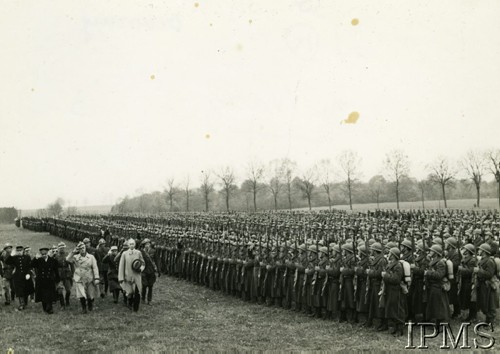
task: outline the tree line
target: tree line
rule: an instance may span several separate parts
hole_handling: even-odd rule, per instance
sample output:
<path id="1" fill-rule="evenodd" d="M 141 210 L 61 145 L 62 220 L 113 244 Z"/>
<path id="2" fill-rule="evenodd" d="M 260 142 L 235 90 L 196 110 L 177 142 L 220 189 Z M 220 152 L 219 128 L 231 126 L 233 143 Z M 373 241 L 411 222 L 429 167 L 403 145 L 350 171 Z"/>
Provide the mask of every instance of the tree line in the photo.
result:
<path id="1" fill-rule="evenodd" d="M 243 180 L 239 182 L 234 170 L 229 166 L 217 170 L 202 171 L 199 177 L 199 187 L 193 188 L 189 176 L 180 182 L 169 177 L 163 190 L 143 194 L 133 197 L 126 196 L 113 207 L 112 212 L 125 213 L 135 212 L 156 213 L 175 211 L 245 210 L 250 211 L 277 209 L 310 208 L 324 206 L 331 208 L 340 204 L 352 205 L 356 203 L 374 203 L 395 202 L 398 209 L 401 201 L 420 202 L 425 209 L 425 200 L 442 200 L 446 209 L 448 199 L 476 199 L 475 207 L 480 207 L 481 197 L 498 198 L 500 206 L 500 149 L 488 151 L 470 150 L 459 161 L 453 162 L 448 157 L 440 156 L 426 166 L 427 178 L 419 180 L 410 175 L 410 160 L 403 150 L 393 150 L 387 153 L 381 164 L 383 173 L 372 177 L 366 182 L 361 181 L 362 160 L 356 151 L 350 150 L 343 151 L 335 160 L 323 159 L 310 168 L 302 169 L 293 161 L 287 158 L 273 160 L 266 164 L 257 162 L 248 163 Z M 491 182 L 484 181 L 489 175 L 495 177 Z"/>
<path id="2" fill-rule="evenodd" d="M 18 211 L 16 208 L 12 207 L 1 207 L 0 210 L 0 224 L 12 224 L 14 221 L 18 216 Z"/>

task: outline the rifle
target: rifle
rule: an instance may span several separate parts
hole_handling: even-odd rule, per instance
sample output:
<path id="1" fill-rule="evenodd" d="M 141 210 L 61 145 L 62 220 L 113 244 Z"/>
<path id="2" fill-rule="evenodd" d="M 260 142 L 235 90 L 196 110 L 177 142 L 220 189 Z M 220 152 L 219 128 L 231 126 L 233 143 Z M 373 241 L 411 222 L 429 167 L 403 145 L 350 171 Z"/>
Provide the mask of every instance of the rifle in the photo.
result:
<path id="1" fill-rule="evenodd" d="M 462 261 L 461 246 L 462 242 L 461 241 L 463 229 L 463 225 L 461 225 L 459 229 L 457 242 L 458 242 L 457 248 L 458 248 L 459 265 L 462 265 Z M 462 284 L 462 279 L 460 270 L 458 270 L 457 273 L 457 293 L 460 294 L 460 292 Z"/>
<path id="2" fill-rule="evenodd" d="M 343 276 L 341 272 L 339 279 L 339 289 L 338 298 L 340 302 L 342 300 L 343 286 L 342 287 L 343 281 Z M 342 251 L 342 240 L 339 240 L 339 246 L 341 253 Z M 345 228 L 344 231 L 344 237 L 345 235 Z"/>

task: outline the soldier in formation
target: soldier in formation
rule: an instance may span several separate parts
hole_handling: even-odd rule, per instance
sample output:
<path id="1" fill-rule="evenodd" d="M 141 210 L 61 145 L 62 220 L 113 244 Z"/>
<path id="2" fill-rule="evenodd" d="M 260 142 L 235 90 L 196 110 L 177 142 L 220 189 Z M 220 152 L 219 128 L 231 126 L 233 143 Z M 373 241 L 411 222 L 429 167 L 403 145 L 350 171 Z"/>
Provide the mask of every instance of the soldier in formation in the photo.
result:
<path id="1" fill-rule="evenodd" d="M 21 223 L 28 229 L 47 231 L 72 241 L 87 239 L 87 243 L 96 244 L 104 236 L 103 229 L 109 230 L 104 239 L 105 243 L 123 249 L 126 239 L 145 240 L 148 250 L 140 254 L 151 257 L 150 269 L 186 280 L 252 302 L 293 309 L 311 316 L 350 322 L 399 335 L 406 320 L 446 321 L 453 317 L 475 319 L 479 310 L 493 324 L 498 300 L 498 269 L 496 261 L 500 226 L 497 212 L 434 211 L 409 211 L 379 210 L 374 212 L 348 214 L 344 212 L 295 213 L 186 213 L 161 216 L 93 215 L 40 219 L 28 218 Z M 119 263 L 126 252 L 117 253 Z"/>

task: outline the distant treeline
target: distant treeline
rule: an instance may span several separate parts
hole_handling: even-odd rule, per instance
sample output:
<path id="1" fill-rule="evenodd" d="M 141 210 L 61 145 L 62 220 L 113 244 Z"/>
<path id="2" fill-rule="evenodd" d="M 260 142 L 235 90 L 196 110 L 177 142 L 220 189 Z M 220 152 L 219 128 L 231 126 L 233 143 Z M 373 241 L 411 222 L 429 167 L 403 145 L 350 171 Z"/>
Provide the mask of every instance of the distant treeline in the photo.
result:
<path id="1" fill-rule="evenodd" d="M 206 191 L 203 186 L 195 189 L 184 190 L 178 187 L 144 194 L 132 198 L 126 197 L 112 208 L 112 212 L 125 213 L 133 212 L 152 213 L 158 213 L 170 211 L 202 211 L 207 209 L 205 197 Z M 295 177 L 290 185 L 290 194 L 285 184 L 275 200 L 273 192 L 269 184 L 261 183 L 256 186 L 256 205 L 258 210 L 274 209 L 305 208 L 309 206 L 307 194 L 304 188 L 304 182 L 300 177 Z M 352 204 L 396 202 L 394 182 L 388 182 L 381 174 L 373 177 L 367 182 L 357 182 L 352 185 Z M 413 178 L 404 177 L 399 182 L 399 202 L 419 202 L 420 207 L 422 200 L 442 200 L 442 192 L 440 184 L 424 183 Z M 345 183 L 333 183 L 329 185 L 330 203 L 325 187 L 319 183 L 312 186 L 310 197 L 311 207 L 317 207 L 341 205 L 349 205 L 349 195 Z M 229 204 L 229 210 L 254 211 L 253 189 L 248 181 L 244 181 L 241 186 L 231 185 Z M 476 188 L 471 181 L 465 179 L 456 181 L 453 185 L 447 186 L 446 199 L 476 199 Z M 208 192 L 208 210 L 221 211 L 227 209 L 226 200 L 226 191 L 222 186 L 219 191 L 212 187 Z M 482 181 L 480 191 L 481 198 L 497 198 L 497 181 L 486 182 Z M 471 208 L 475 202 L 471 202 Z"/>
<path id="2" fill-rule="evenodd" d="M 388 152 L 382 162 L 384 173 L 373 177 L 367 182 L 361 181 L 362 169 L 362 160 L 355 150 L 346 150 L 340 153 L 335 162 L 324 158 L 306 170 L 298 167 L 297 163 L 287 158 L 272 160 L 267 165 L 257 162 L 250 162 L 240 185 L 233 168 L 228 166 L 217 171 L 202 171 L 200 188 L 193 189 L 189 177 L 179 184 L 173 178 L 168 179 L 164 191 L 143 194 L 132 198 L 126 197 L 113 208 L 112 212 L 149 212 L 215 210 L 240 210 L 255 211 L 265 209 L 289 209 L 307 207 L 333 206 L 337 204 L 348 204 L 352 210 L 352 204 L 395 202 L 399 210 L 399 202 L 412 202 L 430 200 L 442 200 L 447 208 L 447 199 L 476 199 L 475 205 L 479 207 L 481 198 L 498 198 L 500 204 L 500 149 L 488 151 L 471 150 L 456 163 L 443 156 L 437 158 L 426 167 L 428 177 L 419 181 L 411 176 L 409 157 L 401 149 Z M 493 182 L 488 182 L 484 179 L 491 175 L 495 178 Z"/>
<path id="3" fill-rule="evenodd" d="M 9 224 L 14 223 L 15 218 L 18 216 L 18 212 L 16 208 L 12 207 L 8 208 L 6 207 L 2 207 L 4 208 L 0 208 L 0 223 L 5 224 Z"/>

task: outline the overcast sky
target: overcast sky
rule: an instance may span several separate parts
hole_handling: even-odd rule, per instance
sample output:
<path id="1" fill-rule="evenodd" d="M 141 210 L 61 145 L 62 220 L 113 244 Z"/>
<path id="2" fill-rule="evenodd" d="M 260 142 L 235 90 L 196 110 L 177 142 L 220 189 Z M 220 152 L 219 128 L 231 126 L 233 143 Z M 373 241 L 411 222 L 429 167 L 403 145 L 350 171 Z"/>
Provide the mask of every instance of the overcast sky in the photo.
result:
<path id="1" fill-rule="evenodd" d="M 364 180 L 381 171 L 385 152 L 397 148 L 404 149 L 412 161 L 411 174 L 419 178 L 426 175 L 425 165 L 441 154 L 457 160 L 470 148 L 499 148 L 500 118 L 500 1 L 320 1 L 316 0 L 206 1 L 73 1 L 39 0 L 34 1 L 3 1 L 0 6 L 0 207 L 41 208 L 60 196 L 73 205 L 114 204 L 119 197 L 162 188 L 170 175 L 180 181 L 190 174 L 193 186 L 200 183 L 200 171 L 230 165 L 238 171 L 240 183 L 249 160 L 267 161 L 288 156 L 305 169 L 324 157 L 334 160 L 342 149 L 355 149 L 361 157 Z M 359 113 L 357 124 L 341 124 L 353 111 Z"/>

